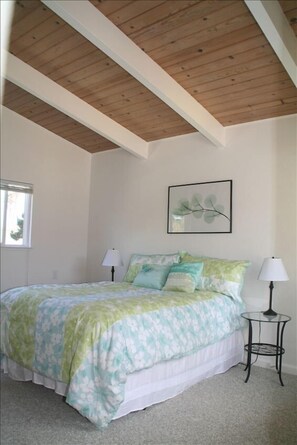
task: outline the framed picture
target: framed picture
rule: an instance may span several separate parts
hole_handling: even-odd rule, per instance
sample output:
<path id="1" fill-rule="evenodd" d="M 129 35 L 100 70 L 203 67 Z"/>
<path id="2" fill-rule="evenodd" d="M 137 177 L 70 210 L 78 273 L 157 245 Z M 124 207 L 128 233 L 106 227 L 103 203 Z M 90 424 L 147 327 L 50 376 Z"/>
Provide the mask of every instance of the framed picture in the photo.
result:
<path id="1" fill-rule="evenodd" d="M 167 233 L 171 234 L 183 233 L 232 233 L 232 180 L 217 181 L 180 185 L 168 186 L 168 208 Z"/>

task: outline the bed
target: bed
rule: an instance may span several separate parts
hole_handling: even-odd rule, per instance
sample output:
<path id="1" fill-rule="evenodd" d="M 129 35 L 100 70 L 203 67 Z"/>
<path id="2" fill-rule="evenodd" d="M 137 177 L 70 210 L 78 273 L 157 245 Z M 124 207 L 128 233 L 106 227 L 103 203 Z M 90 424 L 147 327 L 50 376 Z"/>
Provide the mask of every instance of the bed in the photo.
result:
<path id="1" fill-rule="evenodd" d="M 19 380 L 30 380 L 48 387 L 65 396 L 67 402 L 98 427 L 106 427 L 112 420 L 175 396 L 200 380 L 225 371 L 242 360 L 243 352 L 242 319 L 239 314 L 244 311 L 244 305 L 240 295 L 248 262 L 222 260 L 176 254 L 168 255 L 133 255 L 123 283 L 106 282 L 58 285 L 32 285 L 9 290 L 1 294 L 1 367 L 13 378 Z"/>

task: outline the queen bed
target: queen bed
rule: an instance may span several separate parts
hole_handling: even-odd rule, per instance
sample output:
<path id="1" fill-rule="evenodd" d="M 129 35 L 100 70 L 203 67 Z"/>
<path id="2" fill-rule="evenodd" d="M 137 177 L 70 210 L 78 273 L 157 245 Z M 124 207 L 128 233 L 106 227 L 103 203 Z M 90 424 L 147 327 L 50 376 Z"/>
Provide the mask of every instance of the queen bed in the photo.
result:
<path id="1" fill-rule="evenodd" d="M 188 255 L 172 254 L 166 255 L 133 255 L 123 283 L 102 282 L 67 285 L 33 285 L 5 291 L 1 296 L 1 356 L 2 368 L 13 378 L 19 380 L 29 380 L 53 389 L 66 397 L 66 401 L 97 426 L 104 427 L 111 421 L 127 414 L 173 397 L 203 379 L 225 371 L 242 360 L 243 351 L 242 322 L 240 314 L 245 309 L 240 295 L 248 262 L 223 260 Z"/>

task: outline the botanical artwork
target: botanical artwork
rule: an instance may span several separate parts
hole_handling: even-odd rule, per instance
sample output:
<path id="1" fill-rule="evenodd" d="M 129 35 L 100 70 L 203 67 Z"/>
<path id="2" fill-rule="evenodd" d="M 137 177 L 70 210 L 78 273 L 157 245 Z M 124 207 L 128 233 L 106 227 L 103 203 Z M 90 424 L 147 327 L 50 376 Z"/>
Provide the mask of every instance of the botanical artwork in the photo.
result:
<path id="1" fill-rule="evenodd" d="M 167 233 L 231 233 L 232 229 L 232 180 L 227 180 L 174 186 L 170 186 L 168 190 L 168 220 Z"/>

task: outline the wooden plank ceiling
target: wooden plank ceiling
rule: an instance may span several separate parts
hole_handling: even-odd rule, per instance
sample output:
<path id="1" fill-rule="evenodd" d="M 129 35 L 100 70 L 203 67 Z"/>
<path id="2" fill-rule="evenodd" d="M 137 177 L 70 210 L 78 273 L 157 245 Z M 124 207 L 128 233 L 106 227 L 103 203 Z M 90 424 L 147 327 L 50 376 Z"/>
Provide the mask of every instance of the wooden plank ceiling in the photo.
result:
<path id="1" fill-rule="evenodd" d="M 112 22 L 216 118 L 224 126 L 297 113 L 296 88 L 251 14 L 242 0 L 136 0 L 90 0 L 92 4 Z M 12 27 L 9 51 L 15 56 L 146 141 L 150 141 L 195 132 L 194 128 L 172 109 L 42 3 L 38 0 L 20 0 L 16 2 Z M 3 104 L 12 110 L 92 153 L 115 148 L 113 143 L 12 83 L 6 80 Z M 297 36 L 297 7 L 295 1 L 281 0 L 280 5 Z"/>

